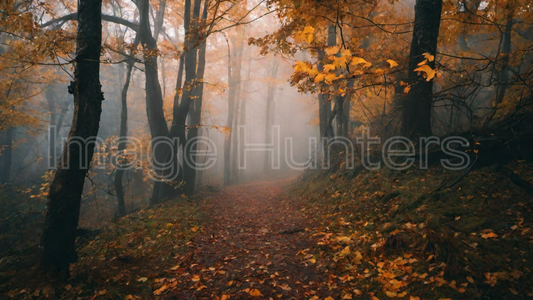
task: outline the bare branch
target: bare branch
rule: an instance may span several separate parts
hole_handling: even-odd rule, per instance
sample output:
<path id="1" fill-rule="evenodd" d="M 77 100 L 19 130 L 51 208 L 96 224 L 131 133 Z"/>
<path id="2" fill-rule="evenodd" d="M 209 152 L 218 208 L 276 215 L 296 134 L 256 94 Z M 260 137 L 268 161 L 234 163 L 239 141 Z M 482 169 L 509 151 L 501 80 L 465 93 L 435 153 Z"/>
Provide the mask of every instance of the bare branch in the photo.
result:
<path id="1" fill-rule="evenodd" d="M 110 15 L 106 15 L 102 14 L 102 20 L 126 26 L 137 32 L 139 28 L 139 25 L 137 24 L 119 17 Z M 71 20 L 77 20 L 78 16 L 78 14 L 76 13 L 72 13 L 56 19 L 54 19 L 49 21 L 42 24 L 40 28 L 43 28 L 54 25 L 58 23 L 59 23 Z"/>

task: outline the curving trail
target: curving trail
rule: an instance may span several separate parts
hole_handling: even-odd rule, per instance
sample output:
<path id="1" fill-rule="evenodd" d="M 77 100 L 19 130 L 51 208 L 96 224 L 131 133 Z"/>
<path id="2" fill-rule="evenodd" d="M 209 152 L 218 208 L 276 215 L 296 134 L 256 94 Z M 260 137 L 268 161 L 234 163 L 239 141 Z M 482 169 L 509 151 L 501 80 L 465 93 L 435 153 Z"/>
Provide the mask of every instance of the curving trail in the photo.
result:
<path id="1" fill-rule="evenodd" d="M 322 270 L 318 270 L 315 265 L 298 253 L 316 245 L 305 228 L 312 228 L 313 224 L 306 218 L 297 201 L 284 195 L 284 189 L 289 182 L 288 180 L 254 183 L 226 188 L 204 204 L 210 219 L 208 223 L 191 244 L 192 251 L 187 255 L 176 270 L 177 285 L 166 295 L 166 299 L 299 299 L 308 299 L 314 296 L 325 297 L 328 293 L 323 286 L 326 276 Z"/>

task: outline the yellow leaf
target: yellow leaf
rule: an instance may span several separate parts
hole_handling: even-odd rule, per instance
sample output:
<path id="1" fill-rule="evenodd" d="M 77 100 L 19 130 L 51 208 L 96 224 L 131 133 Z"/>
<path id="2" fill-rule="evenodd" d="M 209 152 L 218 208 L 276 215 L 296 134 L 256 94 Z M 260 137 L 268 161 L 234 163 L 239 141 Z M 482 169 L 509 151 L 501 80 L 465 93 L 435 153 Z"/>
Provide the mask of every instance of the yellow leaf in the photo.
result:
<path id="1" fill-rule="evenodd" d="M 343 243 L 349 243 L 351 240 L 351 238 L 347 236 L 339 236 L 336 238 L 338 242 Z"/>
<path id="2" fill-rule="evenodd" d="M 358 265 L 359 263 L 360 265 L 362 258 L 363 260 L 363 258 L 360 252 L 358 251 L 355 252 L 356 257 L 354 259 Z"/>
<path id="3" fill-rule="evenodd" d="M 329 296 L 324 299 L 325 300 L 335 300 L 330 296 Z"/>
<path id="4" fill-rule="evenodd" d="M 311 34 L 314 33 L 315 30 L 314 29 L 312 26 L 306 26 L 304 29 L 303 33 L 307 34 Z"/>
<path id="5" fill-rule="evenodd" d="M 305 72 L 307 72 L 309 68 L 308 67 L 306 63 L 302 61 L 296 61 L 293 67 L 296 72 L 300 71 Z"/>
<path id="6" fill-rule="evenodd" d="M 154 295 L 159 295 L 167 289 L 168 289 L 168 286 L 167 285 L 163 285 L 163 286 L 153 292 Z"/>
<path id="7" fill-rule="evenodd" d="M 324 72 L 328 72 L 334 70 L 335 68 L 336 67 L 332 64 L 328 64 L 326 65 L 325 65 L 323 70 Z"/>
<path id="8" fill-rule="evenodd" d="M 139 282 L 146 282 L 147 281 L 147 277 L 142 277 L 136 280 Z"/>
<path id="9" fill-rule="evenodd" d="M 467 279 L 470 283 L 474 284 L 474 279 L 472 277 L 468 276 L 467 275 Z"/>
<path id="10" fill-rule="evenodd" d="M 497 238 L 498 236 L 498 235 L 491 231 L 491 232 L 484 234 L 481 235 L 482 238 L 486 239 L 493 238 Z"/>
<path id="11" fill-rule="evenodd" d="M 319 74 L 315 77 L 314 82 L 317 83 L 323 81 L 324 81 L 325 76 L 323 75 L 325 74 Z"/>
<path id="12" fill-rule="evenodd" d="M 368 64 L 368 63 L 365 59 L 358 57 L 353 57 L 350 63 L 350 64 L 355 65 L 364 64 Z"/>
<path id="13" fill-rule="evenodd" d="M 324 78 L 326 82 L 327 83 L 331 83 L 332 81 L 337 79 L 338 77 L 334 74 L 329 74 Z M 342 74 L 341 75 L 342 77 Z"/>
<path id="14" fill-rule="evenodd" d="M 227 295 L 225 294 L 221 296 L 220 300 L 226 300 L 230 299 L 230 295 Z"/>
<path id="15" fill-rule="evenodd" d="M 423 55 L 427 60 L 431 62 L 435 60 L 433 59 L 436 58 L 432 55 L 428 53 L 424 53 Z"/>
<path id="16" fill-rule="evenodd" d="M 343 49 L 343 51 L 342 49 L 340 53 L 342 57 L 346 56 L 351 56 L 351 51 L 348 49 Z"/>
<path id="17" fill-rule="evenodd" d="M 312 34 L 308 34 L 307 38 L 307 42 L 310 44 L 312 43 L 314 39 L 314 35 Z"/>
<path id="18" fill-rule="evenodd" d="M 326 48 L 326 51 L 325 51 L 327 55 L 333 55 L 337 54 L 340 48 L 341 47 L 335 46 L 331 47 Z"/>
<path id="19" fill-rule="evenodd" d="M 386 295 L 391 298 L 393 298 L 397 297 L 397 293 L 396 292 L 386 291 Z"/>
<path id="20" fill-rule="evenodd" d="M 421 72 L 425 73 L 426 77 L 425 75 L 427 81 L 431 81 L 435 76 L 436 73 L 434 69 L 427 65 L 424 65 L 414 70 L 416 72 Z"/>
<path id="21" fill-rule="evenodd" d="M 261 292 L 259 290 L 255 289 L 250 289 L 248 292 L 248 294 L 252 297 L 259 297 L 263 296 Z"/>
<path id="22" fill-rule="evenodd" d="M 340 254 L 343 256 L 345 256 L 351 253 L 350 248 L 349 246 L 346 246 L 341 252 Z"/>
<path id="23" fill-rule="evenodd" d="M 386 61 L 389 63 L 390 67 L 390 68 L 394 68 L 394 67 L 398 66 L 398 63 L 393 60 L 390 59 Z"/>

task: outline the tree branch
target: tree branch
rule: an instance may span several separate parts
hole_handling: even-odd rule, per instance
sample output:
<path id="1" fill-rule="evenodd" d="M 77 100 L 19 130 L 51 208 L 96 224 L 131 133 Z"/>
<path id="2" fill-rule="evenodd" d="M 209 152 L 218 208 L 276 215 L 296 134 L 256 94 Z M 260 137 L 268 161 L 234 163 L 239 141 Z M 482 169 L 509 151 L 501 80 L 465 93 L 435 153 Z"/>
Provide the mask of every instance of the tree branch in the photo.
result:
<path id="1" fill-rule="evenodd" d="M 137 24 L 119 17 L 110 15 L 106 15 L 102 14 L 101 16 L 102 20 L 107 21 L 126 26 L 137 32 L 139 28 L 139 25 Z M 78 16 L 78 14 L 76 13 L 72 13 L 56 19 L 54 19 L 49 21 L 42 24 L 40 28 L 43 28 L 63 22 L 71 20 L 77 20 Z"/>

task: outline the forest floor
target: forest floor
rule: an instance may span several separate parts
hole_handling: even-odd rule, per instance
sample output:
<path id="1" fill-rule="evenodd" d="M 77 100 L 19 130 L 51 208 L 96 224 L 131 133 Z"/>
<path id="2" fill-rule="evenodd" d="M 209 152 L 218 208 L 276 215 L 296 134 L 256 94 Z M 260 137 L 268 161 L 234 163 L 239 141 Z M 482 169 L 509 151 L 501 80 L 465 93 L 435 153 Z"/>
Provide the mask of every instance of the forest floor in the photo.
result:
<path id="1" fill-rule="evenodd" d="M 310 236 L 310 227 L 314 226 L 302 211 L 303 207 L 295 198 L 288 197 L 286 192 L 287 180 L 248 184 L 229 187 L 216 196 L 215 201 L 209 201 L 204 205 L 210 219 L 201 232 L 193 241 L 194 250 L 181 264 L 177 272 L 178 283 L 167 296 L 168 299 L 214 299 L 219 296 L 221 299 L 257 297 L 289 299 L 307 299 L 318 293 L 325 297 L 328 292 L 327 288 L 320 291 L 326 275 L 314 266 L 297 255 L 313 246 Z"/>
<path id="2" fill-rule="evenodd" d="M 206 193 L 195 199 L 175 199 L 155 208 L 142 210 L 121 219 L 94 235 L 79 239 L 78 253 L 80 258 L 71 268 L 72 276 L 64 286 L 31 288 L 23 282 L 13 280 L 14 271 L 0 272 L 0 294 L 19 299 L 303 299 L 317 300 L 350 299 L 521 299 L 533 297 L 533 195 L 514 183 L 509 171 L 529 182 L 533 182 L 533 165 L 517 162 L 503 168 L 499 166 L 486 167 L 465 174 L 444 171 L 438 168 L 427 170 L 360 172 L 344 170 L 318 172 L 306 178 L 250 183 L 228 187 L 218 192 Z M 454 181 L 454 186 L 438 188 Z"/>
<path id="3" fill-rule="evenodd" d="M 323 283 L 326 277 L 323 270 L 318 270 L 313 262 L 300 255 L 314 246 L 311 236 L 313 223 L 305 214 L 300 198 L 287 196 L 287 187 L 291 179 L 247 184 L 229 187 L 215 194 L 205 195 L 198 201 L 176 200 L 154 209 L 144 210 L 122 219 L 79 248 L 80 259 L 71 269 L 72 277 L 64 287 L 57 288 L 48 287 L 37 289 L 18 287 L 12 285 L 7 295 L 13 298 L 110 299 L 241 299 L 254 298 L 293 299 L 326 298 L 331 292 Z"/>

